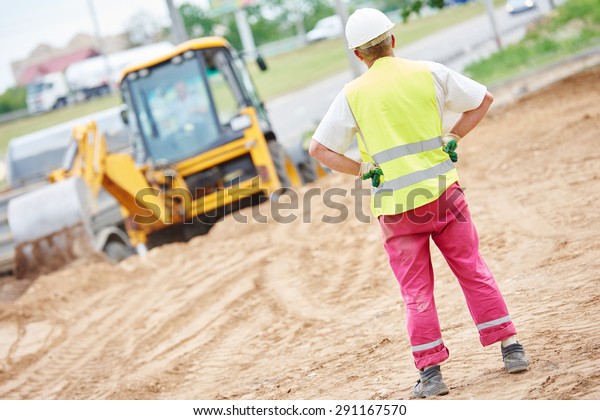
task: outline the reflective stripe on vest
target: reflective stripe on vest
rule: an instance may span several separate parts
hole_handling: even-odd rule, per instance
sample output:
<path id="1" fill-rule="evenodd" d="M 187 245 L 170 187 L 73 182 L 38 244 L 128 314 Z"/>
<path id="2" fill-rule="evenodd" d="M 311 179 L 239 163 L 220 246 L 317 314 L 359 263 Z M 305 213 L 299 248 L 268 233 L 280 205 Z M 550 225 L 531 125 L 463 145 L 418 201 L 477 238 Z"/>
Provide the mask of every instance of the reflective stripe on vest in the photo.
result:
<path id="1" fill-rule="evenodd" d="M 380 166 L 384 175 L 382 184 L 373 191 L 371 206 L 374 215 L 397 214 L 422 206 L 436 200 L 458 177 L 452 162 L 441 149 L 442 122 L 437 106 L 433 76 L 425 63 L 390 57 L 385 57 L 377 60 L 365 74 L 346 85 L 345 94 L 349 105 L 359 127 L 359 146 L 363 160 L 372 160 Z"/>

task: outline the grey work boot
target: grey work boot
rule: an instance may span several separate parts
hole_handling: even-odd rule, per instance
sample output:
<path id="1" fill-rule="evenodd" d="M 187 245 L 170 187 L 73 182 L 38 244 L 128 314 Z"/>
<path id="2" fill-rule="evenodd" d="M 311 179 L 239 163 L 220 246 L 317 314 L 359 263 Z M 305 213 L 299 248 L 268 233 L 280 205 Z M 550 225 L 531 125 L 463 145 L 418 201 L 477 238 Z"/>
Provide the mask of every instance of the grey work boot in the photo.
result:
<path id="1" fill-rule="evenodd" d="M 524 351 L 524 347 L 519 343 L 515 343 L 510 345 L 506 347 L 501 346 L 501 350 L 505 368 L 508 373 L 516 373 L 528 370 L 529 365 L 529 361 Z"/>
<path id="2" fill-rule="evenodd" d="M 413 389 L 413 397 L 422 398 L 439 395 L 444 395 L 448 394 L 449 390 L 444 381 L 440 370 L 440 366 L 436 365 L 419 372 L 420 377 Z"/>

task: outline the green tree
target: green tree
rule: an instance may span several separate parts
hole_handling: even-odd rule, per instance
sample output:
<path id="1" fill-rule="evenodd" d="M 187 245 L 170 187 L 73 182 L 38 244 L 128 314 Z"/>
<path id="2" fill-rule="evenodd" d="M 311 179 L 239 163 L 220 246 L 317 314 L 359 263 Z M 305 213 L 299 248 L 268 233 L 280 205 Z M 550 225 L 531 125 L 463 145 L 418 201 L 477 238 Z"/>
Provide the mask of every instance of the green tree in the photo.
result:
<path id="1" fill-rule="evenodd" d="M 307 30 L 312 29 L 319 20 L 336 13 L 331 1 L 325 0 L 262 0 L 247 7 L 246 11 L 255 41 L 257 46 L 295 35 L 299 32 L 299 27 L 303 27 Z M 228 13 L 218 16 L 213 16 L 210 12 L 190 3 L 184 3 L 179 8 L 184 24 L 189 35 L 193 37 L 216 35 L 224 36 L 235 48 L 241 49 L 242 45 L 235 18 L 233 13 Z M 373 4 L 381 10 L 387 12 L 394 10 L 400 10 L 405 21 L 412 14 L 418 14 L 425 5 L 437 8 L 444 8 L 444 0 L 374 0 Z M 298 16 L 302 17 L 301 25 L 298 25 Z"/>
<path id="2" fill-rule="evenodd" d="M 195 38 L 193 37 L 209 36 L 213 35 L 215 26 L 219 24 L 219 20 L 213 17 L 206 11 L 193 4 L 187 3 L 183 3 L 179 8 L 185 28 L 190 37 Z"/>
<path id="3" fill-rule="evenodd" d="M 298 34 L 298 16 L 302 17 L 302 26 L 308 30 L 312 29 L 319 20 L 336 13 L 331 1 L 325 0 L 262 0 L 247 7 L 246 11 L 251 28 L 257 46 Z M 207 36 L 216 34 L 223 36 L 237 49 L 242 49 L 241 41 L 233 12 L 214 17 L 210 12 L 190 3 L 184 3 L 179 8 L 187 31 L 192 37 Z M 400 10 L 402 16 L 405 21 L 413 14 L 418 14 L 425 5 L 434 8 L 444 8 L 444 0 L 373 0 L 374 6 L 385 12 Z"/>
<path id="4" fill-rule="evenodd" d="M 297 34 L 296 16 L 300 13 L 303 18 L 304 27 L 312 28 L 319 19 L 335 13 L 327 0 L 263 0 L 247 7 L 246 12 L 256 45 L 258 46 L 284 38 L 293 36 Z M 191 37 L 218 35 L 225 37 L 237 50 L 242 48 L 241 41 L 235 18 L 233 13 L 228 13 L 218 16 L 213 16 L 210 12 L 190 3 L 184 3 L 179 8 L 186 30 Z"/>
<path id="5" fill-rule="evenodd" d="M 261 2 L 264 8 L 275 14 L 277 19 L 281 24 L 290 28 L 295 28 L 298 13 L 302 16 L 303 25 L 307 29 L 311 29 L 315 26 L 316 22 L 325 17 L 335 14 L 335 10 L 332 6 L 330 1 L 324 0 L 266 0 Z M 291 30 L 295 33 L 295 29 Z"/>
<path id="6" fill-rule="evenodd" d="M 387 12 L 395 10 L 399 10 L 404 21 L 406 22 L 410 16 L 414 14 L 418 15 L 424 6 L 441 9 L 445 6 L 445 0 L 378 0 L 377 5 L 382 11 Z"/>
<path id="7" fill-rule="evenodd" d="M 129 19 L 126 25 L 130 46 L 135 47 L 152 43 L 160 40 L 162 31 L 163 29 L 158 21 L 148 12 L 141 10 Z"/>
<path id="8" fill-rule="evenodd" d="M 26 87 L 11 87 L 4 92 L 0 97 L 0 114 L 6 113 L 14 111 L 21 109 L 26 108 Z"/>
<path id="9" fill-rule="evenodd" d="M 263 10 L 264 4 L 261 6 L 256 5 L 247 8 L 250 23 L 256 44 L 261 45 L 294 35 L 290 27 L 286 22 L 279 19 L 267 18 Z"/>

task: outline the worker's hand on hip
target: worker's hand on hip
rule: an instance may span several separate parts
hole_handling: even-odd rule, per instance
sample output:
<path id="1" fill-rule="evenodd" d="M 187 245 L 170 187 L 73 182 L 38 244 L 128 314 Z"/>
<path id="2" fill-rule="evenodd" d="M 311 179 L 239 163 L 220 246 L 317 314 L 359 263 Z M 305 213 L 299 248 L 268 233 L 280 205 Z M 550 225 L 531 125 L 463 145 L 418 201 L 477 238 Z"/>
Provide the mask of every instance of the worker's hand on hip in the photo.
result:
<path id="1" fill-rule="evenodd" d="M 372 162 L 362 162 L 360 168 L 359 173 L 359 177 L 364 180 L 371 179 L 371 183 L 373 187 L 377 187 L 381 184 L 383 176 L 382 170 L 376 165 Z"/>
<path id="2" fill-rule="evenodd" d="M 452 162 L 458 162 L 458 157 L 456 151 L 458 144 L 458 140 L 460 140 L 460 137 L 452 133 L 448 133 L 442 138 L 443 144 L 442 151 L 448 154 Z"/>

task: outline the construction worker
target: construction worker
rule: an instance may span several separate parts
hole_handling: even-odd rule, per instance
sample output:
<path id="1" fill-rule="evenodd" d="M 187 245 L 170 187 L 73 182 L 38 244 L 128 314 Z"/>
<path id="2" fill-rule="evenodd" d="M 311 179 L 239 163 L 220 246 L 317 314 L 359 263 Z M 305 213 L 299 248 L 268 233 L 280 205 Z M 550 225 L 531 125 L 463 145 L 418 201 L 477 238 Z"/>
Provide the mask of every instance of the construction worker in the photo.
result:
<path id="1" fill-rule="evenodd" d="M 510 373 L 526 371 L 529 363 L 522 346 L 515 338 L 516 330 L 495 279 L 479 253 L 477 236 L 454 164 L 458 160 L 457 145 L 484 117 L 494 99 L 484 86 L 437 63 L 402 59 L 394 56 L 395 38 L 390 32 L 394 24 L 385 15 L 376 9 L 364 8 L 355 11 L 348 19 L 345 32 L 349 47 L 368 68 L 366 73 L 347 84 L 335 99 L 314 134 L 310 149 L 312 156 L 333 170 L 372 180 L 371 210 L 378 219 L 390 265 L 399 283 L 405 306 L 407 327 L 413 357 L 420 376 L 413 389 L 414 397 L 425 397 L 449 393 L 438 366 L 450 356 L 443 341 L 434 300 L 434 282 L 430 251 L 430 237 L 435 242 L 461 285 L 467 304 L 484 347 L 500 341 L 505 369 Z M 442 118 L 444 109 L 462 113 L 448 133 L 442 134 Z M 344 155 L 357 133 L 362 159 L 360 163 Z"/>

